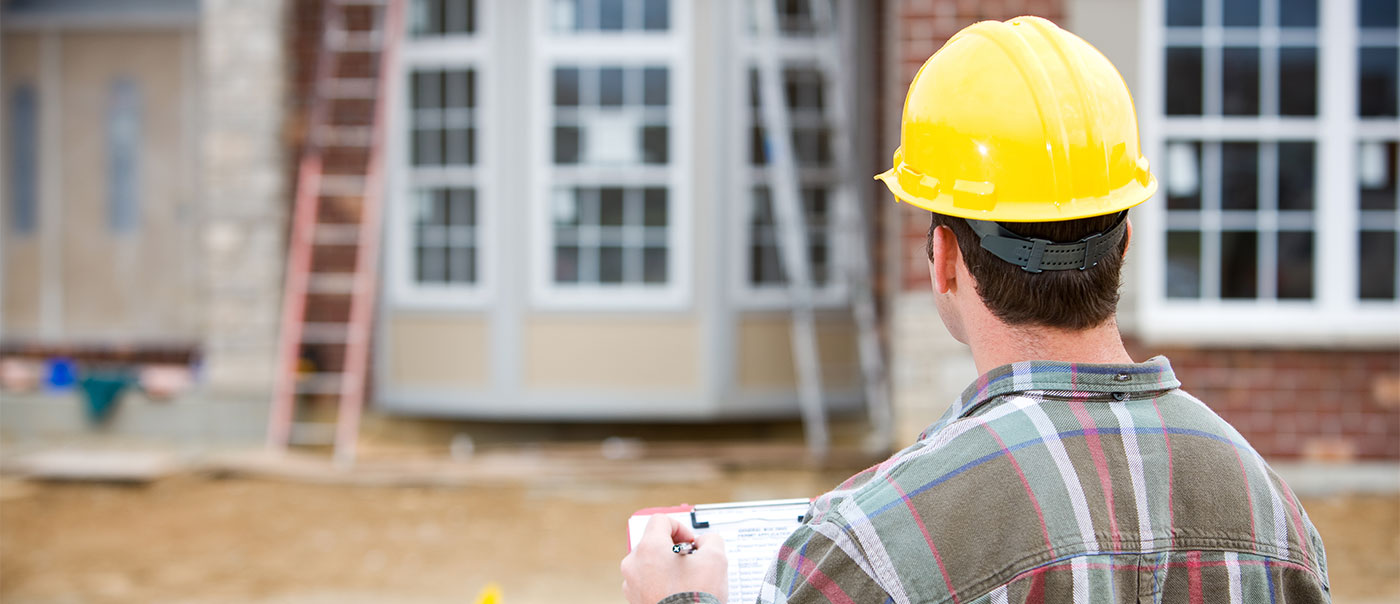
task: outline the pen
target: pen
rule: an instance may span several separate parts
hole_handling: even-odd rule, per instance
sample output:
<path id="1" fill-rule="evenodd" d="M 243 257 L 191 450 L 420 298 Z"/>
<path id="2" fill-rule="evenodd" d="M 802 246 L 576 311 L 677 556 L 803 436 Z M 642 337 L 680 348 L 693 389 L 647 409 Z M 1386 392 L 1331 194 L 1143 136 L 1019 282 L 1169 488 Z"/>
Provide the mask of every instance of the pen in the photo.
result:
<path id="1" fill-rule="evenodd" d="M 674 544 L 672 549 L 675 554 L 692 554 L 698 549 L 694 542 L 682 542 Z"/>

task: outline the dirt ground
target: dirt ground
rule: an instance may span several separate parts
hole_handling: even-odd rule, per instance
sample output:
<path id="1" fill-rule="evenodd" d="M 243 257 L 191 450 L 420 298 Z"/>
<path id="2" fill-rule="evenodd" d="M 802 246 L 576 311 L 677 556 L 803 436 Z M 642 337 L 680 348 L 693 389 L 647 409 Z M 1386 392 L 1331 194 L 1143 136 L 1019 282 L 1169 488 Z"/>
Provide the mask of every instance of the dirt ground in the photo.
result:
<path id="1" fill-rule="evenodd" d="M 631 511 L 648 505 L 804 496 L 827 489 L 844 477 L 833 472 L 748 470 L 690 485 L 582 484 L 436 488 L 332 486 L 184 475 L 141 487 L 39 483 L 0 479 L 0 600 L 7 602 L 469 602 L 489 583 L 499 583 L 505 603 L 620 601 L 617 562 L 625 552 L 624 520 Z M 1326 541 L 1336 603 L 1400 602 L 1400 496 L 1309 499 L 1304 504 Z"/>

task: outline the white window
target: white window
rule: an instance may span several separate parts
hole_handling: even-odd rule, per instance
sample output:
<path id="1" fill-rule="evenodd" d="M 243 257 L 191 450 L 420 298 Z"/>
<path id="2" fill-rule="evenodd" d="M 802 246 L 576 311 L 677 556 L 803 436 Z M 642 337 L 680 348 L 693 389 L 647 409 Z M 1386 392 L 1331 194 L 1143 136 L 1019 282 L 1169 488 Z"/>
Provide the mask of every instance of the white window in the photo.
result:
<path id="1" fill-rule="evenodd" d="M 36 233 L 38 220 L 38 141 L 39 111 L 36 86 L 24 82 L 13 89 L 9 99 L 8 146 L 8 165 L 9 228 L 12 235 L 27 236 Z"/>
<path id="2" fill-rule="evenodd" d="M 835 164 L 833 132 L 835 94 L 831 48 L 840 46 L 840 28 L 836 27 L 829 0 L 739 0 L 739 71 L 735 80 L 735 138 L 743 147 L 742 152 L 732 154 L 736 179 L 733 196 L 738 202 L 739 265 L 734 272 L 739 280 L 735 289 L 742 305 L 762 307 L 782 306 L 792 304 L 780 255 L 779 233 L 772 204 L 772 179 L 776 177 L 768 161 L 760 101 L 758 64 L 763 52 L 777 52 L 783 78 L 782 87 L 791 130 L 808 243 L 808 259 L 813 290 L 818 305 L 838 305 L 845 301 L 845 281 L 837 260 L 837 180 L 842 174 Z M 778 37 L 771 45 L 757 38 L 754 11 L 776 9 Z"/>
<path id="3" fill-rule="evenodd" d="M 109 228 L 113 233 L 124 234 L 133 233 L 139 230 L 140 216 L 139 200 L 141 195 L 142 99 L 139 83 L 129 77 L 119 77 L 111 82 L 108 91 L 106 121 L 107 215 Z"/>
<path id="4" fill-rule="evenodd" d="M 481 305 L 485 300 L 489 278 L 491 208 L 487 196 L 485 129 L 483 82 L 486 45 L 481 27 L 483 3 L 466 0 L 413 0 L 409 7 L 406 36 L 401 49 L 396 127 L 393 133 L 394 189 L 389 201 L 391 225 L 390 276 L 394 298 L 403 304 L 454 307 Z"/>
<path id="5" fill-rule="evenodd" d="M 569 308 L 678 307 L 688 299 L 688 224 L 684 173 L 686 96 L 683 90 L 684 30 L 673 19 L 669 0 L 540 0 L 539 67 L 541 137 L 535 211 L 535 300 L 540 306 Z"/>
<path id="6" fill-rule="evenodd" d="M 1144 4 L 1144 81 L 1137 97 L 1143 118 L 1144 147 L 1153 159 L 1161 188 L 1154 202 L 1142 206 L 1143 306 L 1139 328 L 1148 337 L 1198 341 L 1357 342 L 1394 337 L 1400 323 L 1396 300 L 1397 214 L 1395 141 L 1400 138 L 1396 95 L 1398 34 L 1394 0 L 1150 0 Z"/>

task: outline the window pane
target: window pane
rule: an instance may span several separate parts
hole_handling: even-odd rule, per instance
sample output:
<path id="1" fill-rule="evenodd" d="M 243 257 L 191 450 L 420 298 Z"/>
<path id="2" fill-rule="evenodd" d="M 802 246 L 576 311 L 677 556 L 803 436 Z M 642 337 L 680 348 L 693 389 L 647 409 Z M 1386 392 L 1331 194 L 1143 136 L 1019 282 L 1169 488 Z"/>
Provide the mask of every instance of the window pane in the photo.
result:
<path id="1" fill-rule="evenodd" d="M 1278 209 L 1283 210 L 1311 210 L 1314 206 L 1314 144 L 1310 142 L 1284 142 L 1278 144 Z"/>
<path id="2" fill-rule="evenodd" d="M 624 27 L 624 19 L 623 0 L 598 0 L 600 13 L 599 22 L 599 29 L 606 31 L 621 31 Z"/>
<path id="3" fill-rule="evenodd" d="M 644 104 L 648 106 L 664 106 L 668 104 L 668 71 L 664 68 L 649 67 L 643 70 Z"/>
<path id="4" fill-rule="evenodd" d="M 1396 299 L 1396 284 L 1395 279 L 1397 250 L 1395 231 L 1360 232 L 1359 251 L 1360 261 L 1358 278 L 1359 294 L 1360 299 Z"/>
<path id="5" fill-rule="evenodd" d="M 454 283 L 471 283 L 476 281 L 476 275 L 475 259 L 476 253 L 474 247 L 460 247 L 451 250 L 448 260 L 449 273 L 448 280 Z"/>
<path id="6" fill-rule="evenodd" d="M 1167 144 L 1166 177 L 1167 209 L 1172 210 L 1189 210 L 1201 208 L 1201 144 L 1197 142 L 1175 142 Z"/>
<path id="7" fill-rule="evenodd" d="M 141 169 L 142 97 L 139 85 L 134 79 L 120 78 L 112 82 L 108 92 L 107 121 L 107 195 L 108 223 L 111 230 L 117 233 L 129 233 L 137 230 L 139 223 L 140 173 Z"/>
<path id="8" fill-rule="evenodd" d="M 426 109 L 439 108 L 441 104 L 441 93 L 440 88 L 442 72 L 432 70 L 420 70 L 412 73 L 412 99 L 411 106 L 415 109 Z"/>
<path id="9" fill-rule="evenodd" d="M 1258 233 L 1253 231 L 1238 231 L 1220 233 L 1221 253 L 1220 292 L 1223 299 L 1257 298 Z"/>
<path id="10" fill-rule="evenodd" d="M 555 281 L 562 283 L 575 283 L 579 281 L 579 248 L 575 246 L 558 246 L 555 251 Z"/>
<path id="11" fill-rule="evenodd" d="M 789 107 L 796 110 L 809 109 L 820 111 L 824 105 L 823 96 L 823 79 L 820 71 L 812 68 L 793 68 L 784 70 L 785 88 L 785 99 Z"/>
<path id="12" fill-rule="evenodd" d="M 559 67 L 554 70 L 554 105 L 559 106 L 578 106 L 580 97 L 579 91 L 580 73 L 579 69 L 571 67 Z"/>
<path id="13" fill-rule="evenodd" d="M 667 225 L 667 201 L 666 188 L 647 188 L 644 192 L 644 225 L 650 227 L 663 227 Z"/>
<path id="14" fill-rule="evenodd" d="M 1311 116 L 1316 114 L 1317 98 L 1317 49 L 1313 47 L 1302 47 L 1290 48 L 1286 47 L 1279 50 L 1279 87 L 1278 91 L 1279 111 L 1280 115 Z"/>
<path id="15" fill-rule="evenodd" d="M 668 162 L 668 128 L 664 126 L 648 126 L 641 129 L 643 157 L 643 163 L 650 164 L 664 164 Z"/>
<path id="16" fill-rule="evenodd" d="M 1400 47 L 1365 47 L 1360 49 L 1358 69 L 1359 74 L 1358 91 L 1359 114 L 1364 117 L 1395 116 L 1400 113 L 1400 101 L 1397 92 L 1397 72 L 1400 68 Z"/>
<path id="17" fill-rule="evenodd" d="M 1169 47 L 1166 52 L 1166 109 L 1168 115 L 1198 115 L 1202 113 L 1202 50 L 1198 48 Z"/>
<path id="18" fill-rule="evenodd" d="M 410 28 L 410 34 L 417 36 L 441 33 L 442 22 L 441 18 L 442 0 L 415 0 L 411 6 L 409 18 Z"/>
<path id="19" fill-rule="evenodd" d="M 28 234 L 35 231 L 37 224 L 37 184 L 38 180 L 37 152 L 38 106 L 36 89 L 31 85 L 25 84 L 17 87 L 12 93 L 10 100 L 8 141 L 10 225 L 11 232 L 18 234 Z"/>
<path id="20" fill-rule="evenodd" d="M 1228 27 L 1258 27 L 1260 23 L 1260 9 L 1259 0 L 1222 0 L 1222 23 Z"/>
<path id="21" fill-rule="evenodd" d="M 666 30 L 669 29 L 669 4 L 670 0 L 643 0 L 643 25 L 644 29 L 652 31 Z"/>
<path id="22" fill-rule="evenodd" d="M 1280 7 L 1279 22 L 1282 27 L 1301 27 L 1316 28 L 1318 21 L 1317 0 L 1281 0 Z"/>
<path id="23" fill-rule="evenodd" d="M 1166 289 L 1168 298 L 1199 298 L 1201 294 L 1201 239 L 1199 231 L 1168 231 L 1167 236 L 1167 256 Z"/>
<path id="24" fill-rule="evenodd" d="M 1226 210 L 1254 210 L 1258 208 L 1258 143 L 1221 143 L 1222 174 L 1222 190 L 1221 207 Z"/>
<path id="25" fill-rule="evenodd" d="M 1400 158 L 1397 158 L 1397 142 L 1389 142 L 1367 142 L 1359 145 L 1357 157 L 1357 172 L 1359 187 L 1359 207 L 1363 210 L 1397 210 L 1397 172 L 1400 168 Z"/>
<path id="26" fill-rule="evenodd" d="M 1313 263 L 1314 253 L 1312 232 L 1280 232 L 1277 236 L 1278 262 L 1277 273 L 1277 298 L 1282 299 L 1311 299 L 1313 295 Z"/>
<path id="27" fill-rule="evenodd" d="M 623 282 L 623 248 L 615 246 L 604 246 L 599 249 L 599 283 L 615 284 Z"/>
<path id="28" fill-rule="evenodd" d="M 623 189 L 614 187 L 606 187 L 601 189 L 599 193 L 600 215 L 599 224 L 603 226 L 623 226 L 624 220 Z"/>
<path id="29" fill-rule="evenodd" d="M 1397 28 L 1397 15 L 1400 11 L 1400 4 L 1393 0 L 1359 0 L 1358 13 L 1359 26 L 1363 28 Z"/>
<path id="30" fill-rule="evenodd" d="M 1165 4 L 1167 25 L 1175 27 L 1194 27 L 1201 26 L 1203 22 L 1203 15 L 1202 0 L 1166 0 Z"/>
<path id="31" fill-rule="evenodd" d="M 645 247 L 643 251 L 643 282 L 650 284 L 664 283 L 667 278 L 667 262 L 668 250 L 663 247 Z"/>
<path id="32" fill-rule="evenodd" d="M 580 144 L 580 128 L 569 126 L 559 126 L 554 128 L 554 160 L 556 164 L 575 164 L 579 162 Z"/>
<path id="33" fill-rule="evenodd" d="M 1255 48 L 1223 48 L 1222 63 L 1223 113 L 1227 115 L 1257 115 L 1259 111 L 1259 50 Z"/>
<path id="34" fill-rule="evenodd" d="M 604 106 L 619 106 L 623 104 L 624 96 L 623 69 L 614 67 L 599 69 L 599 105 Z"/>

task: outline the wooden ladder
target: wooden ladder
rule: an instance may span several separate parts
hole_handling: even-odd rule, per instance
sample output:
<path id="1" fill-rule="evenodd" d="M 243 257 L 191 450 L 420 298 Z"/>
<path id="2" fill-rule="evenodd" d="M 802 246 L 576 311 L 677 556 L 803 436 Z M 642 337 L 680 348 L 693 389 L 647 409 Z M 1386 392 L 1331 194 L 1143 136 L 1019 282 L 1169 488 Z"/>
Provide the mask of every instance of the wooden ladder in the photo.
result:
<path id="1" fill-rule="evenodd" d="M 383 191 L 383 154 L 397 39 L 402 28 L 403 0 L 323 0 L 323 35 L 317 51 L 303 146 L 299 159 L 294 206 L 289 241 L 274 390 L 267 437 L 268 448 L 282 452 L 290 445 L 332 445 L 336 463 L 349 464 L 354 458 L 367 382 L 368 357 L 377 286 Z"/>

